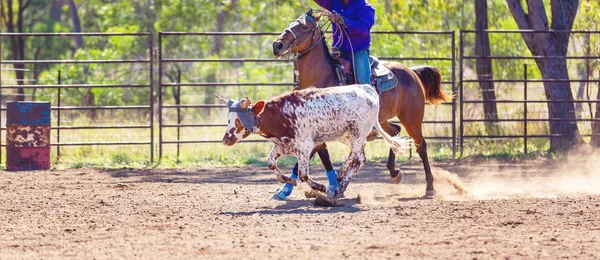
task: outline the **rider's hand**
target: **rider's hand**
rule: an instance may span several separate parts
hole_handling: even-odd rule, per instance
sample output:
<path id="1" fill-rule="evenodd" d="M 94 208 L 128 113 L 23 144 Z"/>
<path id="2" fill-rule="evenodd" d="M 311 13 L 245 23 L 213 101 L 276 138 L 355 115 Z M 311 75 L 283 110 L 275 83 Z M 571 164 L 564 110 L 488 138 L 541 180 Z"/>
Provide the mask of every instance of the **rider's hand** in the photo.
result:
<path id="1" fill-rule="evenodd" d="M 326 11 L 325 13 L 328 17 L 331 22 L 334 23 L 343 23 L 343 17 L 338 13 L 334 11 L 332 12 Z"/>

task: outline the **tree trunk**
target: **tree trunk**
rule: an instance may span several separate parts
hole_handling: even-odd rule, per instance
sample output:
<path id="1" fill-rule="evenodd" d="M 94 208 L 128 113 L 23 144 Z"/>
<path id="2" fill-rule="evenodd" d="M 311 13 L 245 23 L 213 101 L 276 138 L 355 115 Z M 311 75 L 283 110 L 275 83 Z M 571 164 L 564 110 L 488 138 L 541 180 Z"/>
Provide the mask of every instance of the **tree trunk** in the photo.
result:
<path id="1" fill-rule="evenodd" d="M 600 121 L 593 121 L 592 126 L 592 134 L 593 134 L 591 138 L 590 145 L 594 147 L 600 147 Z M 598 91 L 596 99 L 596 106 L 594 118 L 596 120 L 600 120 L 600 83 L 598 83 Z"/>
<path id="2" fill-rule="evenodd" d="M 576 121 L 575 110 L 573 102 L 563 102 L 573 100 L 573 96 L 571 91 L 569 82 L 545 82 L 544 87 L 546 96 L 549 101 L 561 101 L 548 104 L 549 120 L 564 120 L 562 121 L 550 121 L 550 131 L 552 135 L 557 134 L 562 136 L 551 137 L 551 150 L 562 150 L 582 142 L 578 129 Z M 543 79 L 568 79 L 568 73 L 566 59 L 553 59 L 538 63 Z"/>
<path id="3" fill-rule="evenodd" d="M 1 11 L 2 19 L 6 22 L 7 32 L 12 33 L 24 33 L 23 14 L 24 10 L 27 8 L 31 1 L 32 0 L 26 0 L 24 3 L 23 0 L 18 0 L 18 7 L 15 18 L 15 11 L 13 8 L 13 0 L 6 0 L 6 3 L 2 3 L 2 9 Z M 21 36 L 11 36 L 10 39 L 10 43 L 13 60 L 25 60 L 25 37 Z M 25 67 L 23 63 L 15 63 L 13 65 L 18 85 L 23 85 L 25 76 Z M 23 102 L 25 97 L 23 88 L 17 88 L 17 96 L 15 100 Z"/>
<path id="4" fill-rule="evenodd" d="M 51 9 L 50 16 L 51 20 L 58 22 L 60 21 L 62 11 L 63 1 L 64 0 L 54 0 Z"/>
<path id="5" fill-rule="evenodd" d="M 82 33 L 80 19 L 78 13 L 77 7 L 74 0 L 67 0 L 67 3 L 72 23 L 72 32 L 77 33 Z M 91 88 L 88 89 L 85 97 L 83 101 L 83 106 L 93 106 L 95 103 L 95 96 Z M 83 36 L 79 35 L 73 37 L 75 42 L 76 50 L 85 48 Z M 94 109 L 89 109 L 87 113 L 88 118 L 92 120 L 97 120 L 97 111 Z M 84 64 L 84 74 L 85 78 L 82 83 L 86 83 L 89 75 L 89 68 Z"/>
<path id="6" fill-rule="evenodd" d="M 579 66 L 579 71 L 582 80 L 589 80 L 591 73 L 590 60 L 586 59 L 584 65 Z M 580 101 L 584 99 L 584 94 L 587 85 L 589 88 L 589 82 L 582 81 L 579 85 L 577 92 L 576 100 Z M 584 33 L 583 46 L 585 50 L 585 55 L 587 56 L 591 55 L 590 52 L 590 41 L 591 33 Z M 579 102 L 575 104 L 577 118 L 585 118 L 585 114 L 583 110 L 583 103 Z M 590 109 L 588 110 L 592 113 L 591 105 L 592 104 L 588 103 Z M 588 92 L 587 100 L 589 101 L 589 94 Z"/>
<path id="7" fill-rule="evenodd" d="M 573 97 L 570 87 L 566 58 L 551 58 L 549 59 L 535 59 L 544 80 L 559 80 L 564 82 L 544 82 L 546 98 L 550 101 L 548 104 L 550 132 L 552 136 L 550 140 L 550 151 L 563 151 L 583 142 L 577 127 Z M 551 0 L 552 22 L 550 26 L 542 0 L 527 0 L 528 13 L 526 14 L 519 0 L 507 0 L 511 12 L 519 28 L 525 30 L 538 30 L 542 31 L 559 30 L 571 30 L 577 12 L 579 0 L 562 1 L 558 0 Z M 569 33 L 553 32 L 555 33 L 521 33 L 523 39 L 534 56 L 547 56 L 562 57 L 566 56 L 569 39 Z"/>
<path id="8" fill-rule="evenodd" d="M 82 32 L 81 28 L 81 24 L 77 9 L 77 7 L 74 1 L 75 0 L 67 0 L 67 2 L 72 21 L 73 28 L 73 32 L 76 33 L 80 33 Z M 83 37 L 79 35 L 80 36 L 74 36 L 75 43 L 77 49 L 81 49 L 85 47 L 84 44 Z"/>
<path id="9" fill-rule="evenodd" d="M 483 100 L 483 107 L 485 119 L 489 120 L 485 125 L 488 134 L 496 134 L 494 127 L 495 123 L 498 119 L 494 83 L 489 81 L 493 78 L 492 64 L 490 58 L 480 58 L 482 57 L 491 56 L 489 37 L 488 33 L 477 33 L 475 43 L 475 55 L 480 57 L 476 59 L 476 71 L 480 87 Z M 477 31 L 482 32 L 488 29 L 487 1 L 475 0 L 475 8 L 476 20 L 475 27 Z"/>

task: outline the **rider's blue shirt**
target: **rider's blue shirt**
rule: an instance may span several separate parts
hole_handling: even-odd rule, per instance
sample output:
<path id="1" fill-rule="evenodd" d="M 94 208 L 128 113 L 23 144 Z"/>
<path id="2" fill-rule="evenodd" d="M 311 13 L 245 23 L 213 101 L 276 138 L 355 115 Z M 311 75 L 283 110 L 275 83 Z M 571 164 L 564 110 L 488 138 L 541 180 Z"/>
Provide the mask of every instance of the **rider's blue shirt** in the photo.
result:
<path id="1" fill-rule="evenodd" d="M 369 48 L 371 39 L 370 34 L 370 30 L 375 21 L 375 10 L 371 4 L 366 0 L 350 0 L 346 6 L 343 5 L 343 0 L 313 0 L 320 6 L 330 11 L 335 11 L 343 16 L 344 25 L 350 39 L 351 44 L 346 37 L 342 35 L 336 24 L 333 25 L 334 39 L 334 45 L 338 45 L 340 41 L 341 43 L 340 49 L 345 52 L 357 51 L 367 49 Z"/>

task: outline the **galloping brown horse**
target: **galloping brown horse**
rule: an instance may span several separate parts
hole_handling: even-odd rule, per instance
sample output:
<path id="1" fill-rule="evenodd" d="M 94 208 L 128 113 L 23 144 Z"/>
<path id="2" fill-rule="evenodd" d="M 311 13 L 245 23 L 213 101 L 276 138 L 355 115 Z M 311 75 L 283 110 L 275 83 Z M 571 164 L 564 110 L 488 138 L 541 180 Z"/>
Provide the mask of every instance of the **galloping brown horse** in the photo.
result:
<path id="1" fill-rule="evenodd" d="M 452 99 L 441 90 L 441 74 L 437 68 L 429 66 L 410 68 L 396 62 L 384 62 L 383 65 L 393 72 L 399 81 L 393 89 L 380 93 L 380 110 L 378 116 L 379 121 L 385 131 L 392 136 L 398 135 L 402 127 L 387 121 L 393 117 L 397 117 L 406 130 L 409 136 L 413 139 L 419 155 L 422 160 L 426 176 L 426 197 L 436 196 L 427 151 L 427 144 L 422 133 L 422 124 L 424 117 L 425 102 L 435 105 Z M 322 13 L 317 11 L 314 15 L 311 10 L 301 16 L 289 25 L 273 43 L 273 55 L 281 57 L 289 53 L 294 59 L 294 64 L 298 77 L 297 88 L 302 89 L 313 87 L 321 88 L 342 85 L 336 74 L 334 61 L 324 40 L 324 35 L 319 25 Z M 401 178 L 400 170 L 395 168 L 395 153 L 390 149 L 387 165 L 394 183 L 399 183 Z M 322 154 L 326 153 L 326 147 L 322 146 L 319 151 L 323 164 L 332 164 L 327 160 L 323 160 Z"/>

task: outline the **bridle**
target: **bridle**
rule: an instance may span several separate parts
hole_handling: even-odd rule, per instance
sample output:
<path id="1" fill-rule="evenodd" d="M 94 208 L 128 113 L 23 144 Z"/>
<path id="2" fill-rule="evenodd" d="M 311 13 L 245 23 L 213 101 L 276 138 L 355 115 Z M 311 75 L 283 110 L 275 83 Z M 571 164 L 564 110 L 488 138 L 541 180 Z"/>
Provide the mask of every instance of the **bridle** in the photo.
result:
<path id="1" fill-rule="evenodd" d="M 310 51 L 322 41 L 324 37 L 324 35 L 321 28 L 310 13 L 310 12 L 303 15 L 304 20 L 310 22 L 312 25 L 312 29 L 298 36 L 294 33 L 292 29 L 292 25 L 301 24 L 300 18 L 297 19 L 291 22 L 285 30 L 284 28 L 284 33 L 288 32 L 294 37 L 290 44 L 290 49 L 296 48 L 296 52 L 290 55 L 292 58 L 294 66 L 294 73 L 296 79 L 294 83 L 294 89 L 298 88 L 300 84 L 299 80 L 298 59 L 303 55 Z M 298 46 L 308 38 L 306 37 L 310 37 L 311 41 L 310 46 L 306 49 L 300 52 Z M 322 35 L 316 40 L 315 32 L 318 28 Z M 327 26 L 325 24 L 323 27 Z"/>
<path id="2" fill-rule="evenodd" d="M 288 32 L 294 37 L 290 44 L 290 49 L 295 47 L 296 51 L 294 55 L 296 58 L 301 56 L 306 53 L 312 49 L 321 42 L 324 36 L 322 32 L 320 37 L 315 42 L 315 32 L 317 28 L 321 29 L 317 23 L 312 16 L 308 14 L 304 14 L 303 17 L 305 21 L 309 21 L 312 25 L 312 29 L 298 36 L 294 33 L 292 29 L 292 25 L 299 24 L 301 23 L 300 18 L 297 19 L 290 23 L 286 29 L 284 29 L 284 33 Z M 298 46 L 309 36 L 313 36 L 310 37 L 311 41 L 311 45 L 306 49 L 299 53 Z"/>

